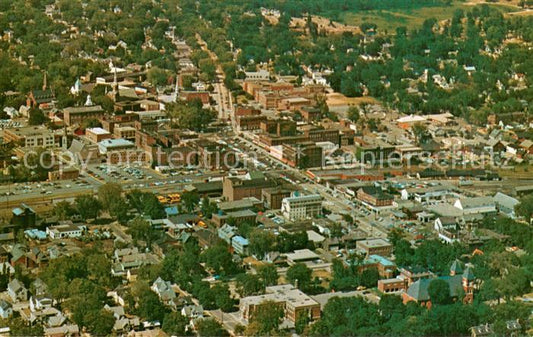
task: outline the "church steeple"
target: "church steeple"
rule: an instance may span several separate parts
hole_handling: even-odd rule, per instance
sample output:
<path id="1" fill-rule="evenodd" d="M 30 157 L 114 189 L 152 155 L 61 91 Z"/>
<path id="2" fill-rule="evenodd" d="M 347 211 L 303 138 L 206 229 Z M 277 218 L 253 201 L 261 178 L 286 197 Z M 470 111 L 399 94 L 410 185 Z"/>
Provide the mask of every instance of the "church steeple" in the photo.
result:
<path id="1" fill-rule="evenodd" d="M 47 73 L 45 70 L 44 72 L 43 84 L 42 89 L 44 91 L 46 91 L 47 87 Z"/>
<path id="2" fill-rule="evenodd" d="M 114 71 L 114 78 L 112 86 L 112 91 L 111 95 L 113 100 L 116 102 L 118 101 L 119 95 L 119 90 L 117 76 L 117 71 L 115 66 Z"/>

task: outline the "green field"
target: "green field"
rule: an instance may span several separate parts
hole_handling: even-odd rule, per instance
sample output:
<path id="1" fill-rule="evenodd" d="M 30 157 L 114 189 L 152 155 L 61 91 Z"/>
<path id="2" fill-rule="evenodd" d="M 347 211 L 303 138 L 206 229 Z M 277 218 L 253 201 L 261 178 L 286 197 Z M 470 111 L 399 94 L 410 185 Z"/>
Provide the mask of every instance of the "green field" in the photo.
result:
<path id="1" fill-rule="evenodd" d="M 413 9 L 407 9 L 379 10 L 356 12 L 343 12 L 338 20 L 346 24 L 359 26 L 364 22 L 375 23 L 381 31 L 387 30 L 389 33 L 394 31 L 397 27 L 405 26 L 409 29 L 420 27 L 426 18 L 435 18 L 439 21 L 449 19 L 453 16 L 454 11 L 458 9 L 462 9 L 466 11 L 470 10 L 474 5 L 473 3 L 460 2 L 458 1 L 449 6 L 444 6 L 428 7 Z M 505 12 L 519 11 L 520 9 L 513 5 L 501 3 L 488 3 L 486 4 Z"/>

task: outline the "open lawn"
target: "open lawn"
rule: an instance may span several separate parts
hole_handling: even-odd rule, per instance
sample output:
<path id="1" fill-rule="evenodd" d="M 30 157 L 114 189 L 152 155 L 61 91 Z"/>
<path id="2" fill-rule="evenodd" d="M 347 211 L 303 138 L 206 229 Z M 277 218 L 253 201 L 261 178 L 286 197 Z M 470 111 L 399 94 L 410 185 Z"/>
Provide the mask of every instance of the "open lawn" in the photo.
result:
<path id="1" fill-rule="evenodd" d="M 449 19 L 453 16 L 454 11 L 458 9 L 469 10 L 475 5 L 484 3 L 500 10 L 506 13 L 522 10 L 513 2 L 502 1 L 494 3 L 488 3 L 477 0 L 466 2 L 455 1 L 452 5 L 444 7 L 442 6 L 401 10 L 403 9 L 366 11 L 362 12 L 346 12 L 341 15 L 340 21 L 347 24 L 358 26 L 365 22 L 377 24 L 379 30 L 383 31 L 386 30 L 390 33 L 394 31 L 397 27 L 405 26 L 409 29 L 420 27 L 424 21 L 429 18 L 435 18 L 439 21 Z"/>

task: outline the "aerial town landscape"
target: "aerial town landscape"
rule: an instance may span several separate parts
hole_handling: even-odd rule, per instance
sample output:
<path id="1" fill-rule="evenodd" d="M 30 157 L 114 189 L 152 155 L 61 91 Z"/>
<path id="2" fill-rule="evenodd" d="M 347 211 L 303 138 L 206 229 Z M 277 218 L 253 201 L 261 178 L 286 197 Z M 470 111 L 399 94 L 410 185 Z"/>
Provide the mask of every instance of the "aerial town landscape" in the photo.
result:
<path id="1" fill-rule="evenodd" d="M 533 116 L 533 0 L 0 0 L 0 336 L 386 336 L 533 336 Z"/>

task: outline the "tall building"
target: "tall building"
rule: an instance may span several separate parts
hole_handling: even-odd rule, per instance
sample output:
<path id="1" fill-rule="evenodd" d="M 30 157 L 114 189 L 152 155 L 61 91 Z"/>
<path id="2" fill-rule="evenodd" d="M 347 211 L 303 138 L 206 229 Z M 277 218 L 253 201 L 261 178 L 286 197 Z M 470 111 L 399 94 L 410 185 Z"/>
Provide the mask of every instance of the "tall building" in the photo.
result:
<path id="1" fill-rule="evenodd" d="M 312 218 L 322 213 L 322 197 L 317 194 L 313 195 L 308 195 L 300 196 L 296 195 L 291 197 L 285 198 L 282 201 L 281 210 L 284 217 L 289 220 L 302 220 L 308 218 Z"/>

